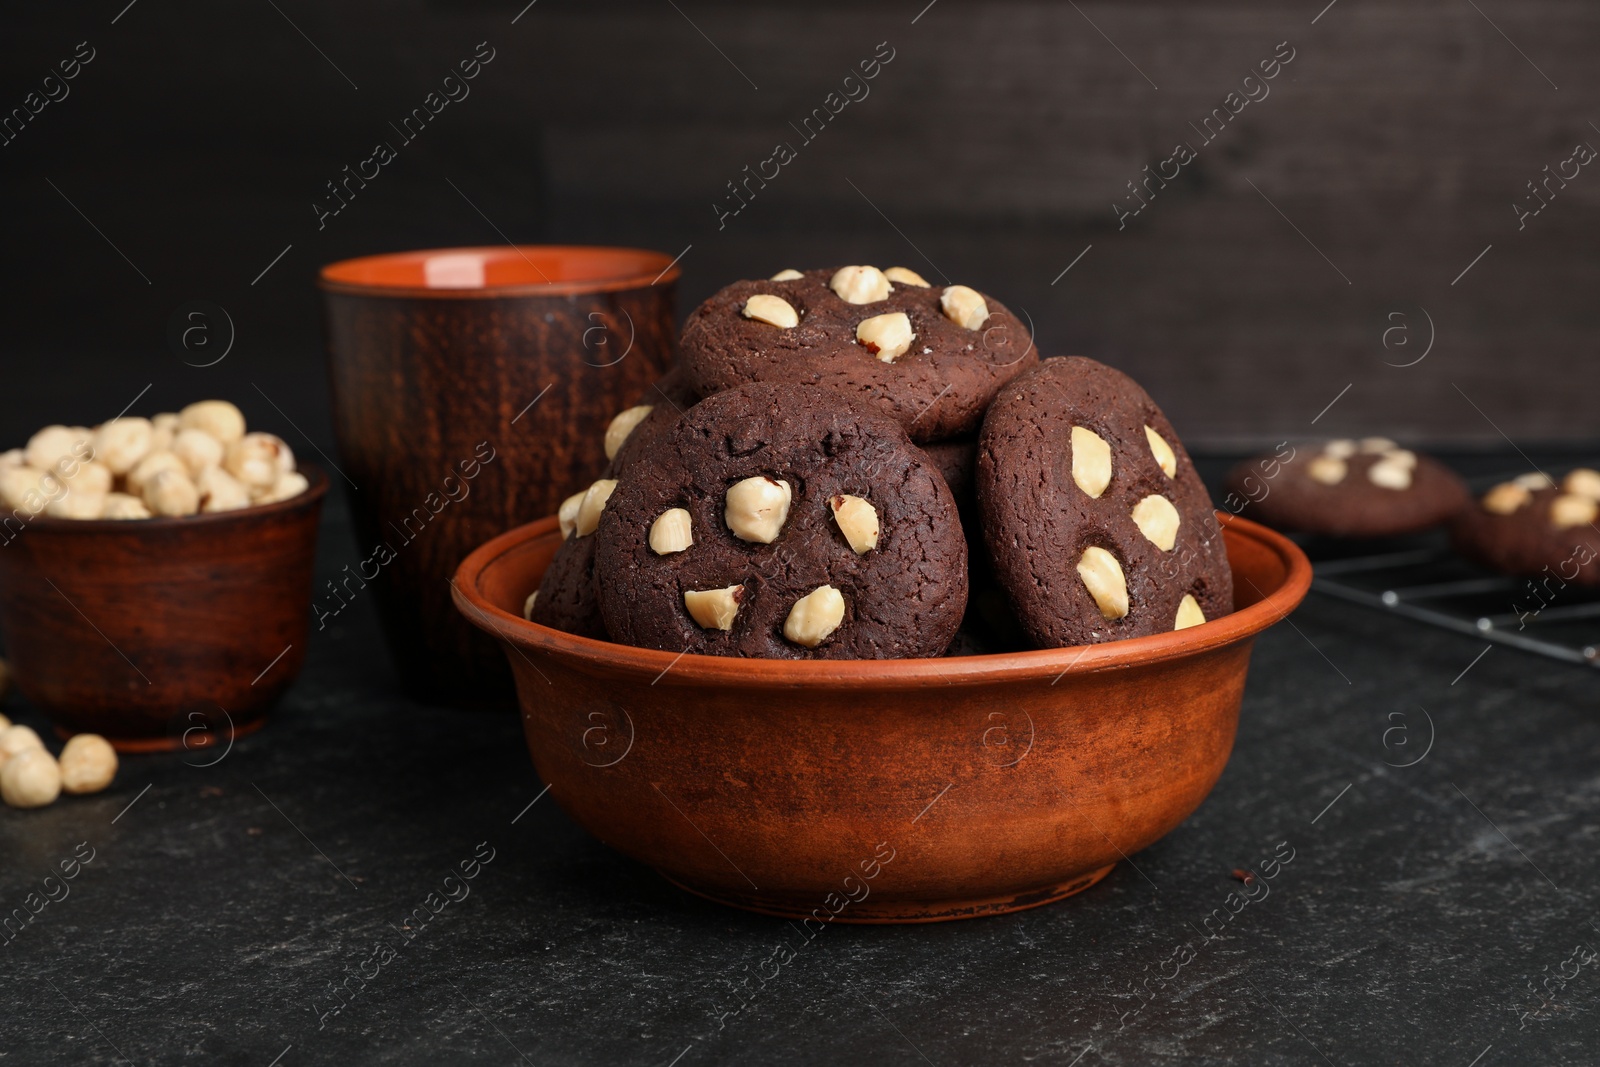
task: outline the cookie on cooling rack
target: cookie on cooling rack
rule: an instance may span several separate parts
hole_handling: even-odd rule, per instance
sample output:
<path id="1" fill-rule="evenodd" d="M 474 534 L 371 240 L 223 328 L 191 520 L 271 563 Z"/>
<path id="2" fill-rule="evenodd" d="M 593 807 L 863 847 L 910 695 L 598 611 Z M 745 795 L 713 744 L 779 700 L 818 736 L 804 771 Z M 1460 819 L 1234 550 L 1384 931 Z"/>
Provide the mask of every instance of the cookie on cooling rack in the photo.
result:
<path id="1" fill-rule="evenodd" d="M 1568 472 L 1558 485 L 1543 473 L 1533 472 L 1494 486 L 1460 513 L 1452 528 L 1452 543 L 1462 555 L 1492 569 L 1519 576 L 1538 576 L 1547 573 L 1563 582 L 1586 587 L 1600 587 L 1600 497 L 1600 472 L 1585 467 Z"/>
<path id="2" fill-rule="evenodd" d="M 967 600 L 967 547 L 947 483 L 895 420 L 832 390 L 765 382 L 741 386 L 704 399 L 680 420 L 667 437 L 630 467 L 598 517 L 594 571 L 605 626 L 615 641 L 670 651 L 767 658 L 869 659 L 938 656 L 950 645 Z"/>
<path id="3" fill-rule="evenodd" d="M 1438 461 L 1399 446 L 1387 438 L 1371 437 L 1359 441 L 1344 439 L 1288 447 L 1288 454 L 1261 455 L 1238 465 L 1228 476 L 1225 509 L 1276 529 L 1350 538 L 1394 537 L 1417 532 L 1445 523 L 1466 506 L 1469 494 L 1460 478 Z"/>
<path id="4" fill-rule="evenodd" d="M 1170 423 L 1146 392 L 1123 373 L 1088 358 L 1049 359 L 1005 387 L 989 408 L 978 444 L 977 489 L 984 531 L 996 575 L 1032 640 L 1044 647 L 1072 646 L 1155 634 L 1201 623 L 1232 611 L 1232 581 L 1219 526 L 1207 492 Z"/>
<path id="5" fill-rule="evenodd" d="M 963 285 L 935 286 L 907 268 L 845 267 L 804 271 L 784 270 L 770 279 L 738 281 L 722 289 L 692 312 L 682 332 L 681 359 L 690 382 L 702 398 L 747 382 L 768 382 L 827 386 L 867 401 L 899 421 L 917 443 L 940 441 L 975 433 L 995 392 L 1007 381 L 1039 362 L 1029 329 L 998 301 Z"/>

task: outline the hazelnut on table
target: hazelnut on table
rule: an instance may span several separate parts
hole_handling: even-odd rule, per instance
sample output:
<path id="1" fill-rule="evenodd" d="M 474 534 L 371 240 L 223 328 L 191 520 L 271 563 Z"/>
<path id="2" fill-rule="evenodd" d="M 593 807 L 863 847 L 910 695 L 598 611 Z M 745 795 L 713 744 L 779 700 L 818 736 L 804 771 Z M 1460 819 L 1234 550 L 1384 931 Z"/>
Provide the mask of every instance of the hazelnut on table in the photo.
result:
<path id="1" fill-rule="evenodd" d="M 0 730 L 0 767 L 13 758 L 27 751 L 44 748 L 43 742 L 32 728 L 24 725 L 8 725 L 4 730 Z"/>
<path id="2" fill-rule="evenodd" d="M 49 752 L 40 747 L 19 753 L 0 765 L 0 797 L 7 805 L 20 808 L 42 807 L 54 802 L 60 794 L 62 785 L 60 768 Z"/>
<path id="3" fill-rule="evenodd" d="M 78 734 L 67 741 L 58 760 L 61 787 L 69 794 L 81 795 L 99 792 L 111 784 L 118 769 L 118 759 L 114 748 L 103 737 L 93 734 Z"/>

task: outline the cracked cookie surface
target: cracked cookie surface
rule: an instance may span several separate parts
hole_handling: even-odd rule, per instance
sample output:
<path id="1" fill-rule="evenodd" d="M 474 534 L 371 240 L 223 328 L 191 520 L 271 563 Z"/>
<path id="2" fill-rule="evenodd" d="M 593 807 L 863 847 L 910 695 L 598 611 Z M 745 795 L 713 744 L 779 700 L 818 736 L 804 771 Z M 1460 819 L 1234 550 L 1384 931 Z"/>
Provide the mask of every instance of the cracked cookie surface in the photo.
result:
<path id="1" fill-rule="evenodd" d="M 998 579 L 1028 635 L 1041 647 L 1064 647 L 1160 633 L 1220 617 L 1232 610 L 1232 581 L 1218 524 L 1207 492 L 1167 418 L 1143 389 L 1121 372 L 1085 357 L 1052 358 L 1006 386 L 989 409 L 979 440 L 976 481 L 984 534 Z"/>
<path id="2" fill-rule="evenodd" d="M 967 596 L 967 549 L 949 487 L 896 421 L 831 390 L 783 384 L 752 384 L 716 394 L 691 409 L 658 446 L 631 467 L 604 509 L 597 531 L 595 569 L 601 612 L 614 640 L 669 651 L 775 658 L 890 658 L 939 656 L 959 626 Z"/>
<path id="3" fill-rule="evenodd" d="M 726 286 L 692 312 L 684 328 L 681 346 L 684 370 L 698 394 L 705 397 L 738 385 L 758 381 L 828 386 L 867 402 L 897 419 L 917 443 L 939 441 L 976 433 L 988 404 L 1004 383 L 1039 362 L 1029 329 L 998 301 L 961 286 L 919 285 L 901 279 L 917 277 L 899 267 L 876 275 L 877 289 L 853 276 L 854 290 L 835 278 L 842 270 L 876 271 L 876 267 L 799 271 L 784 280 L 746 280 Z M 913 337 L 902 354 L 893 354 L 902 336 L 897 316 L 903 315 Z M 793 318 L 777 312 L 760 297 L 775 297 L 793 312 Z M 981 299 L 981 310 L 974 314 L 972 298 Z M 878 298 L 855 304 L 838 290 L 856 299 Z M 862 330 L 871 319 L 882 321 Z"/>

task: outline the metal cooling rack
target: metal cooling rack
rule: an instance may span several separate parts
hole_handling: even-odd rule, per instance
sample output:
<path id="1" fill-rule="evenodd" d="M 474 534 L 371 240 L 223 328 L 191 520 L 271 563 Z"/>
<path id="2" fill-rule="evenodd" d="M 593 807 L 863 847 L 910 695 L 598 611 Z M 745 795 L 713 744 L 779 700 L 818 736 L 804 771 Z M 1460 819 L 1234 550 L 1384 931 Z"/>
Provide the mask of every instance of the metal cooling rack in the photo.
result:
<path id="1" fill-rule="evenodd" d="M 1568 663 L 1600 668 L 1600 591 L 1566 587 L 1552 592 L 1536 580 L 1499 574 L 1470 563 L 1453 552 L 1445 533 L 1439 531 L 1377 545 L 1318 538 L 1296 538 L 1313 562 L 1312 590 L 1414 621 Z M 1474 496 L 1505 478 L 1475 478 L 1471 480 Z"/>

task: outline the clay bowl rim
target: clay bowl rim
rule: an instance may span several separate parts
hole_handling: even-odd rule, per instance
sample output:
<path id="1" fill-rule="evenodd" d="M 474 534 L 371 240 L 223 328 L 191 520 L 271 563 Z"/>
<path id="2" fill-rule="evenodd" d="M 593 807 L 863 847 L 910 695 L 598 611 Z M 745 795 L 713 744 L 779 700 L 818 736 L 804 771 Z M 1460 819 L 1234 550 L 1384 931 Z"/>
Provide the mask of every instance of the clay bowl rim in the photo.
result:
<path id="1" fill-rule="evenodd" d="M 530 647 L 582 665 L 594 673 L 683 687 L 734 684 L 744 688 L 831 691 L 899 689 L 1058 680 L 1062 676 L 1147 666 L 1217 650 L 1250 639 L 1285 618 L 1303 600 L 1311 585 L 1312 568 L 1303 551 L 1285 536 L 1255 522 L 1218 512 L 1223 528 L 1273 551 L 1286 566 L 1285 580 L 1256 603 L 1199 626 L 1161 634 L 1082 646 L 954 657 L 883 660 L 786 660 L 730 657 L 658 651 L 573 635 L 526 620 L 490 604 L 479 589 L 480 575 L 501 558 L 558 528 L 555 515 L 515 528 L 485 543 L 464 558 L 451 582 L 456 608 L 479 628 L 517 648 Z"/>
<path id="2" fill-rule="evenodd" d="M 200 527 L 255 520 L 320 503 L 329 490 L 330 481 L 326 473 L 315 464 L 301 463 L 296 468 L 309 482 L 308 488 L 300 494 L 279 501 L 226 511 L 180 516 L 157 516 L 145 519 L 71 519 L 39 514 L 27 520 L 19 537 L 36 528 L 53 534 L 74 533 L 89 535 L 109 532 L 160 531 L 184 527 Z"/>
<path id="3" fill-rule="evenodd" d="M 676 261 L 663 252 L 629 246 L 581 245 L 503 244 L 414 249 L 349 258 L 322 265 L 318 273 L 318 287 L 326 293 L 404 299 L 488 299 L 529 296 L 567 296 L 644 289 L 676 283 L 682 272 Z M 469 287 L 440 287 L 348 281 L 334 276 L 336 272 L 438 255 L 459 254 L 499 255 L 534 251 L 542 253 L 602 253 L 639 257 L 662 263 L 662 269 L 652 277 L 647 271 L 625 272 L 609 277 L 549 282 L 515 283 Z"/>

